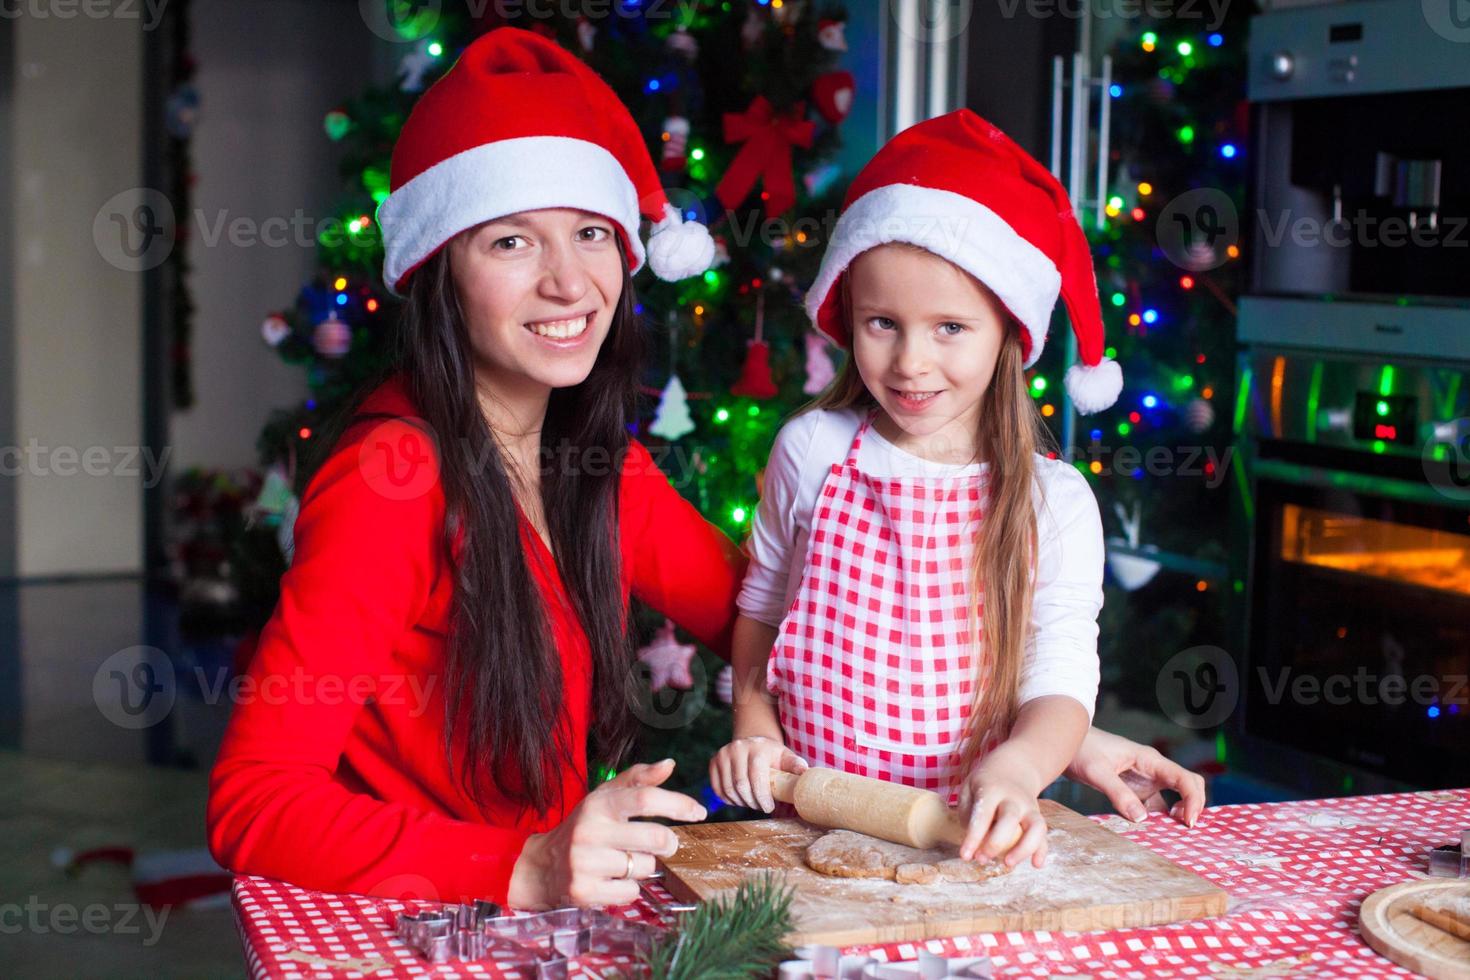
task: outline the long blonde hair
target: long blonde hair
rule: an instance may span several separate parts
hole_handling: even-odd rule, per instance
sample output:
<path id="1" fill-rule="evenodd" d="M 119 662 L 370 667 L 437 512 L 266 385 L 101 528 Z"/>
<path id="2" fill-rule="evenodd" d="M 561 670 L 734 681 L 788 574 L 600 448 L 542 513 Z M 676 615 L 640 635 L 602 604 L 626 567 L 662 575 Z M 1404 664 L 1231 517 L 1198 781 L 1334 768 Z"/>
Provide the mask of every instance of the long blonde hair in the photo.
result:
<path id="1" fill-rule="evenodd" d="M 1028 391 L 1019 325 L 1006 313 L 1006 332 L 992 377 L 981 402 L 976 445 L 980 460 L 988 463 L 982 517 L 976 536 L 972 569 L 969 635 L 973 642 L 984 605 L 983 634 L 976 659 L 976 686 L 955 778 L 961 781 L 988 748 L 1006 738 L 1016 713 L 1021 670 L 1030 626 L 1037 550 L 1037 516 L 1032 494 L 1035 477 L 1035 452 L 1054 443 Z M 835 411 L 857 408 L 867 410 L 877 405 L 849 355 L 831 386 L 796 414 L 816 409 Z M 838 287 L 841 319 L 853 337 L 848 274 L 842 275 Z"/>

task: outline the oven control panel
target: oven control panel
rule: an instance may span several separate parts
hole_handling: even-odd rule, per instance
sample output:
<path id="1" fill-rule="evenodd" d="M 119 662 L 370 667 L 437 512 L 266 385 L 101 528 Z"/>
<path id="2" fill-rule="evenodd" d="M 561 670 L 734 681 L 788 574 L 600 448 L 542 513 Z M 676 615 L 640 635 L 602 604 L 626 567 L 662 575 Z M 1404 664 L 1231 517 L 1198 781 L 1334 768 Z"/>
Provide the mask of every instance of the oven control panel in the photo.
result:
<path id="1" fill-rule="evenodd" d="M 1245 443 L 1278 442 L 1444 461 L 1466 451 L 1461 445 L 1470 429 L 1470 364 L 1459 362 L 1428 363 L 1396 358 L 1392 360 L 1280 348 L 1252 347 L 1241 350 L 1237 382 L 1244 389 L 1237 392 L 1238 441 Z"/>
<path id="2" fill-rule="evenodd" d="M 1293 8 L 1262 14 L 1252 18 L 1249 41 L 1248 97 L 1253 103 L 1352 94 L 1398 92 L 1470 86 L 1470 62 L 1465 46 L 1470 40 L 1470 19 L 1462 15 L 1458 1 L 1385 3 L 1378 0 L 1351 0 L 1339 3 Z"/>

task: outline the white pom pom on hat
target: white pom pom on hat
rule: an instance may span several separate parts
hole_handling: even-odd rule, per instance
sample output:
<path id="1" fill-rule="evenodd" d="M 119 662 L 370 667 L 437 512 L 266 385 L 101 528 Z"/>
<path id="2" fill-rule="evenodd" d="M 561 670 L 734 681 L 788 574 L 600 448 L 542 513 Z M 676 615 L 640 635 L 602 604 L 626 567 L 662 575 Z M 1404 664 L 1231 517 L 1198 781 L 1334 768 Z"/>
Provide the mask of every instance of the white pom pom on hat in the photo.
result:
<path id="1" fill-rule="evenodd" d="M 1080 414 L 1093 414 L 1113 405 L 1119 396 L 1123 386 L 1123 378 L 1120 365 L 1114 360 L 1104 357 L 1093 367 L 1082 363 L 1073 364 L 1065 373 L 1064 384 L 1074 405 Z"/>
<path id="2" fill-rule="evenodd" d="M 577 56 L 532 31 L 505 26 L 488 32 L 467 46 L 455 64 L 417 100 L 399 135 L 391 158 L 390 193 L 376 211 L 385 245 L 384 280 L 391 292 L 404 296 L 412 273 L 456 234 L 484 222 L 523 211 L 551 208 L 576 208 L 605 216 L 616 225 L 634 272 L 647 261 L 657 277 L 671 281 L 704 272 L 714 259 L 714 244 L 705 226 L 687 220 L 670 204 L 638 125 L 610 87 Z M 639 236 L 640 217 L 654 222 L 647 252 Z"/>
<path id="3" fill-rule="evenodd" d="M 965 269 L 992 290 L 1021 327 L 1025 367 L 1040 359 L 1058 295 L 1064 300 L 1078 343 L 1079 362 L 1069 369 L 1063 382 L 1077 410 L 1088 415 L 1113 405 L 1123 386 L 1121 366 L 1106 357 L 1102 316 L 1090 250 L 1064 188 L 1048 170 L 994 126 L 970 110 L 963 109 L 914 125 L 889 141 L 858 174 L 849 189 L 815 281 L 805 301 L 814 326 L 844 348 L 850 343 L 838 302 L 838 280 L 860 253 L 887 242 L 915 244 Z"/>
<path id="4" fill-rule="evenodd" d="M 657 277 L 666 281 L 676 281 L 703 273 L 712 265 L 715 255 L 715 243 L 707 227 L 700 223 L 684 219 L 673 205 L 665 205 L 665 216 L 653 226 L 647 246 L 647 258 L 650 267 Z"/>

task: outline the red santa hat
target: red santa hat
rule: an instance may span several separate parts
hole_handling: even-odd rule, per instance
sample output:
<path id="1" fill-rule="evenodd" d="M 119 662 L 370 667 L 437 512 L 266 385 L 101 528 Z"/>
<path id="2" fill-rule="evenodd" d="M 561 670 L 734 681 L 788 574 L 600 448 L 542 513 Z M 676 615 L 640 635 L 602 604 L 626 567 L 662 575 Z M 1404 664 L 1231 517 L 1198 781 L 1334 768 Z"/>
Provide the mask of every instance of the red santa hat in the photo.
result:
<path id="1" fill-rule="evenodd" d="M 71 876 L 76 876 L 88 865 L 101 862 L 115 862 L 131 868 L 133 889 L 138 900 L 154 908 L 188 904 L 197 908 L 227 905 L 234 875 L 216 863 L 208 850 L 202 847 L 176 851 L 137 852 L 127 845 L 110 845 L 77 852 L 63 846 L 52 851 L 52 863 Z"/>
<path id="2" fill-rule="evenodd" d="M 385 243 L 384 279 L 391 291 L 402 296 L 413 271 L 458 233 L 486 221 L 523 211 L 556 207 L 575 208 L 603 215 L 615 223 L 635 272 L 647 260 L 657 277 L 671 281 L 702 273 L 713 261 L 714 244 L 704 225 L 685 221 L 665 194 L 639 128 L 611 88 L 576 56 L 532 31 L 504 27 L 486 33 L 469 45 L 451 68 L 419 98 L 402 129 L 392 154 L 389 195 L 378 207 L 377 216 Z M 646 252 L 639 237 L 640 214 L 654 222 Z"/>
<path id="3" fill-rule="evenodd" d="M 1088 244 L 1064 189 L 1050 172 L 994 126 L 967 108 L 923 122 L 903 131 L 882 147 L 851 184 L 817 277 L 806 299 L 807 312 L 818 329 L 845 348 L 850 341 L 837 303 L 839 279 L 859 254 L 887 242 L 907 242 L 921 247 L 963 268 L 993 291 L 1020 326 L 1025 366 L 1031 367 L 1042 355 L 1051 315 L 1060 291 L 1077 337 L 1080 361 L 1066 372 L 1065 386 L 1079 412 L 1090 414 L 1112 405 L 1122 389 L 1122 369 L 1104 354 L 1104 333 L 1095 275 Z"/>

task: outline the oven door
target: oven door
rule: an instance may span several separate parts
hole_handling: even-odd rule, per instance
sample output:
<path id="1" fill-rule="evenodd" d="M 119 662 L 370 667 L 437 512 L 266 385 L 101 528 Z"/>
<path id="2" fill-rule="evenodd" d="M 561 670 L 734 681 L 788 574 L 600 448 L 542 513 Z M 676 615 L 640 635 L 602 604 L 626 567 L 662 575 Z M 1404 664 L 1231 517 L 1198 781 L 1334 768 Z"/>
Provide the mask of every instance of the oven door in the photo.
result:
<path id="1" fill-rule="evenodd" d="M 1456 494 L 1380 457 L 1342 451 L 1338 466 L 1318 448 L 1267 442 L 1255 460 L 1256 532 L 1252 550 L 1251 659 L 1245 680 L 1245 732 L 1426 787 L 1462 786 L 1470 769 L 1470 495 Z"/>

